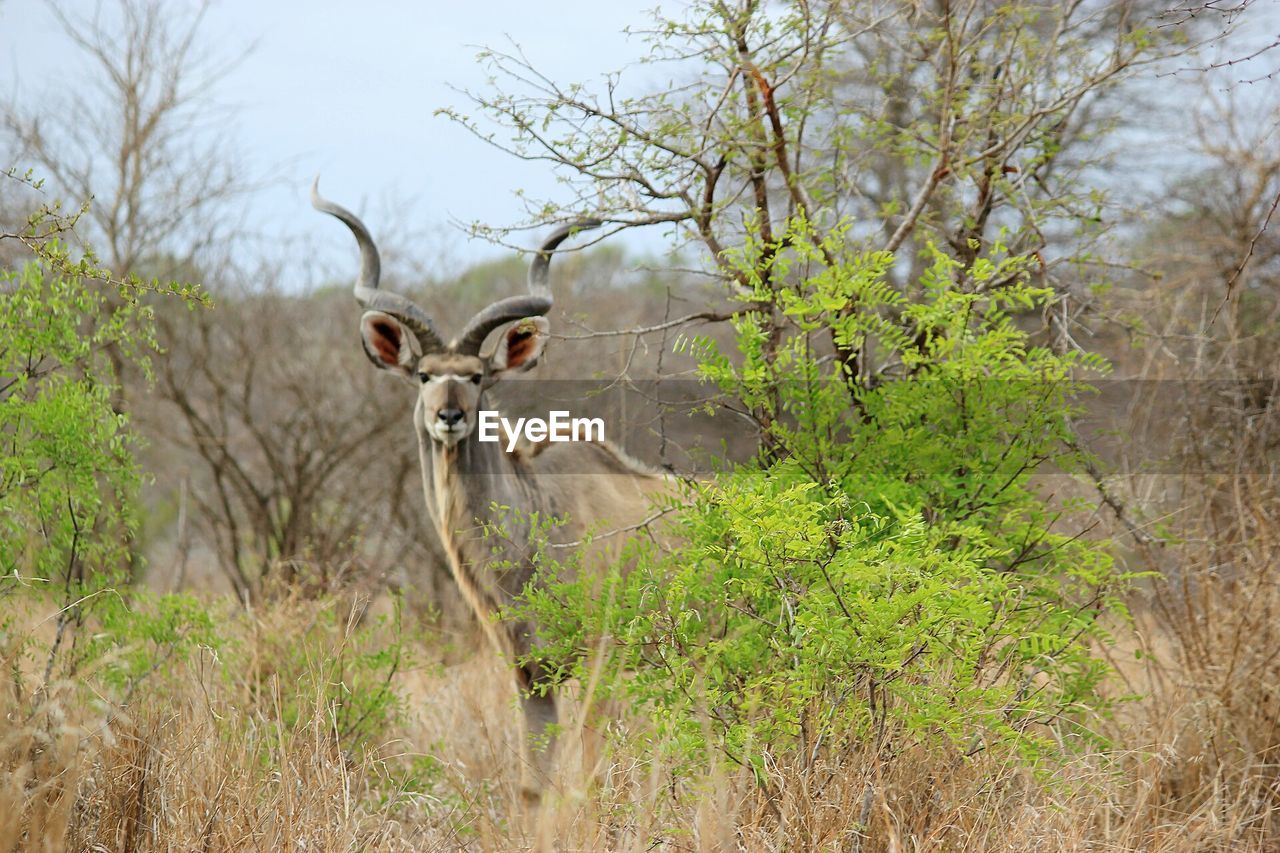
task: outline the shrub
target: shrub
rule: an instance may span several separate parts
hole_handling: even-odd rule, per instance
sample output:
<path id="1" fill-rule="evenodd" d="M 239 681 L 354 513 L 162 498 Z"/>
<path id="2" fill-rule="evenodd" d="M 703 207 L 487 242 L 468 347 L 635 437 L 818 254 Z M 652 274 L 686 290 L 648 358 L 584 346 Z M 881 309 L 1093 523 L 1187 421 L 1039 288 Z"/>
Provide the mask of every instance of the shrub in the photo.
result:
<path id="1" fill-rule="evenodd" d="M 704 762 L 711 748 L 752 769 L 762 784 L 781 753 L 817 759 L 826 749 L 857 741 L 887 757 L 916 744 L 946 744 L 968 756 L 983 748 L 1033 758 L 1090 741 L 1087 712 L 1106 709 L 1097 687 L 1107 668 L 1091 651 L 1124 608 L 1118 597 L 1130 578 L 1113 564 L 1105 545 L 1059 529 L 1061 513 L 1037 494 L 1032 477 L 1051 469 L 1069 472 L 1082 462 L 1069 437 L 1084 372 L 1106 369 L 1099 359 L 1040 348 L 1014 323 L 1014 313 L 1046 305 L 1051 293 L 1031 285 L 1027 262 L 995 251 L 968 268 L 934 250 L 918 291 L 910 299 L 888 283 L 894 257 L 883 253 L 849 255 L 841 232 L 819 244 L 801 221 L 775 246 L 749 244 L 739 259 L 750 305 L 735 320 L 736 352 L 723 352 L 709 339 L 690 340 L 705 378 L 756 417 L 766 438 L 760 458 L 728 469 L 713 482 L 693 484 L 670 515 L 671 546 L 640 538 L 631 543 L 627 570 L 584 571 L 579 560 L 559 565 L 544 551 L 545 586 L 529 590 L 521 605 L 543 628 L 541 653 L 582 678 L 602 665 L 601 691 L 628 696 L 654 724 L 640 733 L 691 762 Z M 828 327 L 837 347 L 875 353 L 889 368 L 874 378 L 856 374 L 823 351 Z M 795 330 L 780 342 L 769 338 L 778 311 Z M 762 268 L 783 286 L 769 286 L 755 277 Z"/>
<path id="2" fill-rule="evenodd" d="M 133 455 L 136 445 L 126 417 L 112 408 L 115 379 L 105 350 L 113 347 L 135 355 L 154 343 L 145 309 L 128 302 L 112 312 L 105 311 L 105 297 L 79 277 L 51 274 L 45 266 L 31 263 L 19 272 L 0 270 L 0 411 L 0 434 L 7 450 L 0 459 L 0 562 L 5 574 L 16 579 L 61 580 L 70 573 L 79 581 L 128 560 L 128 542 L 136 526 L 135 497 L 140 475 Z M 115 535 L 99 535 L 109 528 Z"/>

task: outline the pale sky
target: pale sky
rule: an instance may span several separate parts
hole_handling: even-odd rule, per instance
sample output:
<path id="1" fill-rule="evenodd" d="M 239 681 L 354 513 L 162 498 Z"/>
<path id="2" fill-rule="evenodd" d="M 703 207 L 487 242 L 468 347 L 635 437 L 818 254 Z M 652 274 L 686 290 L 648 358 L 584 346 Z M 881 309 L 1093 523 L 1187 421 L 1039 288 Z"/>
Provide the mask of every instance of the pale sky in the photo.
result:
<path id="1" fill-rule="evenodd" d="M 559 82 L 599 82 L 604 74 L 639 58 L 645 45 L 621 32 L 625 26 L 645 26 L 656 0 L 525 2 L 337 2 L 333 0 L 216 0 L 204 30 L 210 40 L 224 39 L 230 51 L 257 39 L 257 48 L 222 85 L 218 100 L 238 107 L 238 133 L 256 171 L 279 165 L 287 186 L 262 192 L 248 202 L 247 221 L 281 222 L 282 233 L 336 235 L 306 202 L 310 179 L 320 173 L 326 196 L 368 214 L 376 237 L 380 229 L 374 215 L 387 215 L 393 201 L 410 201 L 401 230 L 444 228 L 451 219 L 512 225 L 522 214 L 512 191 L 521 187 L 535 197 L 556 194 L 556 185 L 547 164 L 523 163 L 483 143 L 446 118 L 432 116 L 438 107 L 465 107 L 464 98 L 449 87 L 482 88 L 485 74 L 475 60 L 478 46 L 520 45 L 532 61 Z M 0 91 L 25 99 L 78 80 L 77 54 L 42 0 L 0 0 Z M 495 256 L 504 250 L 454 231 L 458 263 Z M 635 249 L 658 248 L 661 234 L 613 237 Z M 91 12 L 94 0 L 72 0 L 68 8 Z M 640 86 L 655 72 L 638 67 L 633 79 Z M 172 0 L 175 10 L 191 0 Z"/>
<path id="2" fill-rule="evenodd" d="M 321 276 L 331 279 L 351 273 L 351 247 L 345 234 L 311 210 L 306 197 L 312 177 L 320 173 L 325 195 L 364 214 L 375 235 L 424 235 L 410 253 L 442 272 L 508 252 L 481 240 L 469 240 L 451 221 L 510 225 L 523 218 L 515 190 L 524 189 L 530 197 L 568 200 L 546 163 L 524 163 L 484 143 L 434 111 L 449 105 L 469 112 L 465 98 L 450 87 L 485 89 L 485 71 L 475 62 L 479 46 L 506 47 L 514 40 L 537 67 L 559 83 L 583 82 L 598 89 L 605 73 L 625 67 L 624 93 L 662 89 L 670 69 L 636 65 L 646 46 L 622 29 L 647 26 L 656 0 L 439 2 L 367 2 L 356 12 L 354 3 L 332 0 L 216 0 L 204 31 L 209 45 L 223 44 L 232 53 L 255 41 L 258 47 L 222 85 L 216 99 L 237 109 L 235 122 L 249 174 L 275 171 L 282 183 L 245 201 L 244 221 L 265 235 L 315 240 Z M 83 82 L 84 67 L 43 0 L 0 0 L 0 97 L 16 97 L 25 104 L 40 103 L 42 93 Z M 1182 90 L 1152 69 L 1145 74 L 1153 88 L 1152 124 L 1180 123 L 1182 114 L 1160 102 L 1178 92 L 1195 97 L 1198 90 Z M 1280 21 L 1280 0 L 1260 0 L 1245 24 L 1258 42 L 1273 39 Z M 665 234 L 656 229 L 616 235 L 609 240 L 637 254 L 662 250 Z M 1274 52 L 1218 73 L 1225 79 L 1264 75 L 1274 67 Z M 1141 161 L 1126 180 L 1136 187 L 1145 178 L 1167 179 Z M 91 13 L 97 0 L 63 0 L 67 8 Z M 1252 52 L 1247 38 L 1225 49 L 1236 59 Z M 1243 88 L 1242 98 L 1260 97 L 1273 81 Z M 685 0 L 664 0 L 664 10 L 679 15 Z M 195 0 L 167 0 L 178 13 Z M 512 238 L 531 246 L 538 236 L 529 233 Z"/>

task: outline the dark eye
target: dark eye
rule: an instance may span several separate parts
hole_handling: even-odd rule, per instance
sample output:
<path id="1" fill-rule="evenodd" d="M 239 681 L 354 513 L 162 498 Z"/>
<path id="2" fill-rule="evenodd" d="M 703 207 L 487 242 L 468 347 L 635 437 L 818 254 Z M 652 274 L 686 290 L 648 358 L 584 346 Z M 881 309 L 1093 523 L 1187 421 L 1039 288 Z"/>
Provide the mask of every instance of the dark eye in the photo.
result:
<path id="1" fill-rule="evenodd" d="M 419 372 L 418 375 L 419 380 L 424 384 L 428 383 L 431 379 L 431 375 L 426 372 Z"/>
<path id="2" fill-rule="evenodd" d="M 470 380 L 473 384 L 478 385 L 480 384 L 483 378 L 483 373 L 474 373 L 470 378 Z"/>

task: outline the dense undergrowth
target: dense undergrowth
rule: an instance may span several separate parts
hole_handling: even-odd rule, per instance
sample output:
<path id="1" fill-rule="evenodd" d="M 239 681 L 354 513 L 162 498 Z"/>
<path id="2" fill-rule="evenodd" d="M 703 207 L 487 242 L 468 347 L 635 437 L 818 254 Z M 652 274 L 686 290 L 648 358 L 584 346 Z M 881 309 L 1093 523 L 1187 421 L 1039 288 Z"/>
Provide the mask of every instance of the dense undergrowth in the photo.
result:
<path id="1" fill-rule="evenodd" d="M 249 608 L 223 599 L 149 593 L 129 581 L 137 470 L 128 420 L 111 407 L 115 385 L 104 347 L 129 341 L 129 358 L 146 351 L 149 315 L 140 305 L 119 312 L 113 340 L 79 335 L 84 313 L 102 310 L 91 283 L 32 267 L 6 281 L 9 348 L 0 421 L 13 448 L 4 470 L 6 576 L 0 583 L 1 726 L 0 847 L 7 849 L 226 849 L 304 846 L 316 849 L 654 849 L 1077 849 L 1090 846 L 1152 850 L 1267 848 L 1277 837 L 1275 653 L 1275 490 L 1269 481 L 1190 480 L 1187 489 L 1212 489 L 1217 528 L 1145 545 L 1118 564 L 1084 503 L 1044 499 L 1036 473 L 1070 474 L 1089 461 L 1071 444 L 1068 420 L 1103 363 L 1035 347 L 1011 316 L 1045 299 L 1013 261 L 965 270 L 938 254 L 921 298 L 907 305 L 879 283 L 890 258 L 858 255 L 813 275 L 803 265 L 836 247 L 815 245 L 800 224 L 788 239 L 795 286 L 774 295 L 802 332 L 771 353 L 750 309 L 738 317 L 735 353 L 692 339 L 706 379 L 772 425 L 761 457 L 690 488 L 664 520 L 669 537 L 632 543 L 633 572 L 563 574 L 546 558 L 547 583 L 525 600 L 546 627 L 540 652 L 564 668 L 577 709 L 566 721 L 560 776 L 538 813 L 521 809 L 510 681 L 487 650 L 448 668 L 446 641 L 402 618 L 395 598 L 329 585 L 280 587 Z M 899 371 L 853 388 L 814 343 L 826 305 L 854 298 L 864 307 L 835 330 L 837 340 L 874 339 Z M 1133 588 L 1133 567 L 1177 570 Z M 576 744 L 594 737 L 605 746 L 588 765 Z M 1231 560 L 1230 577 L 1207 571 Z"/>

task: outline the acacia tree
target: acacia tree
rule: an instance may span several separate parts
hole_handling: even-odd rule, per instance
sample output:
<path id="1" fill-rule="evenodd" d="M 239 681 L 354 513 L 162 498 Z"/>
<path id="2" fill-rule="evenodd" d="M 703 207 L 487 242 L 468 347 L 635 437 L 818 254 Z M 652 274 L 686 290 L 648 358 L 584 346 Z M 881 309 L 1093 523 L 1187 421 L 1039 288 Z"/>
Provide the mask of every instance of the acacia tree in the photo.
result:
<path id="1" fill-rule="evenodd" d="M 844 222 L 858 223 L 843 238 L 850 247 L 897 252 L 893 281 L 908 295 L 918 287 L 920 250 L 927 242 L 941 245 L 966 268 L 995 253 L 1034 259 L 1037 274 L 1060 295 L 1051 313 L 1065 342 L 1082 293 L 1071 293 L 1076 265 L 1087 258 L 1111 203 L 1089 177 L 1097 156 L 1089 143 L 1116 118 L 1106 98 L 1139 69 L 1176 51 L 1155 27 L 1159 4 L 1130 0 L 1028 6 L 975 0 L 922 4 L 705 0 L 677 19 L 658 18 L 648 31 L 650 69 L 669 72 L 676 83 L 661 91 L 629 94 L 621 73 L 608 75 L 600 89 L 551 81 L 520 52 L 485 51 L 497 91 L 467 92 L 481 117 L 448 110 L 450 116 L 518 157 L 551 163 L 573 192 L 568 202 L 530 201 L 532 221 L 591 213 L 620 229 L 665 224 L 702 249 L 736 295 L 752 303 L 751 287 L 728 253 L 751 237 L 765 244 L 756 272 L 766 288 L 776 287 L 773 260 L 784 249 L 788 221 L 803 219 L 820 245 Z M 901 367 L 875 358 L 865 338 L 830 342 L 854 384 L 876 384 Z M 755 306 L 769 313 L 767 359 L 791 328 L 779 311 Z M 666 325 L 728 318 L 728 312 L 696 312 Z M 832 309 L 841 318 L 862 309 L 852 303 Z"/>
<path id="2" fill-rule="evenodd" d="M 676 82 L 661 90 L 627 95 L 621 75 L 608 76 L 600 91 L 551 81 L 520 53 L 488 52 L 498 91 L 470 93 L 481 117 L 449 114 L 517 156 L 553 164 L 573 194 L 562 205 L 533 199 L 530 218 L 596 216 L 618 228 L 664 225 L 699 248 L 737 304 L 732 312 L 699 311 L 636 331 L 644 335 L 713 319 L 728 319 L 736 335 L 732 349 L 693 337 L 702 375 L 750 411 L 759 431 L 762 457 L 692 489 L 690 506 L 671 510 L 680 538 L 668 554 L 638 541 L 633 572 L 543 569 L 549 589 L 530 590 L 525 602 L 549 637 L 546 657 L 586 678 L 585 658 L 610 673 L 600 681 L 645 708 L 640 737 L 700 762 L 710 747 L 750 772 L 779 823 L 784 822 L 774 767 L 799 766 L 816 793 L 838 776 L 821 768 L 844 748 L 865 744 L 866 765 L 888 766 L 912 744 L 944 742 L 959 762 L 986 748 L 1043 756 L 1088 740 L 1087 711 L 1107 701 L 1098 689 L 1107 669 L 1096 656 L 1130 579 L 1102 544 L 1058 527 L 1063 509 L 1040 496 L 1032 476 L 1049 465 L 1082 471 L 1071 428 L 1078 373 L 1103 367 L 1100 359 L 1076 352 L 1072 338 L 1114 206 L 1105 192 L 1102 134 L 1124 118 L 1116 93 L 1141 70 L 1180 51 L 1178 34 L 1157 30 L 1159 5 L 1138 2 L 1006 3 L 705 2 L 651 28 L 651 67 L 667 66 Z M 869 771 L 863 815 L 847 817 L 851 830 L 865 835 L 878 781 Z M 1040 310 L 1053 323 L 1048 339 L 1032 337 L 1019 319 Z"/>
<path id="3" fill-rule="evenodd" d="M 39 93 L 39 100 L 16 96 L 0 105 L 0 136 L 7 144 L 7 160 L 44 178 L 42 192 L 82 204 L 74 230 L 64 234 L 84 257 L 73 263 L 70 249 L 59 249 L 59 263 L 118 285 L 105 290 L 104 311 L 94 313 L 93 324 L 112 325 L 116 312 L 129 312 L 142 289 L 196 292 L 194 288 L 158 282 L 185 276 L 198 252 L 231 234 L 223 203 L 251 188 L 232 157 L 229 124 L 216 122 L 217 109 L 209 99 L 212 88 L 239 60 L 201 45 L 207 2 L 179 14 L 158 0 L 117 0 L 96 4 L 90 13 L 51 1 L 48 6 L 67 40 L 88 60 L 89 76 L 54 93 Z M 111 406 L 120 414 L 130 411 L 134 388 L 146 384 L 145 374 L 119 343 L 110 340 L 104 349 L 113 377 Z M 140 571 L 142 554 L 132 531 L 124 531 L 132 573 Z"/>

